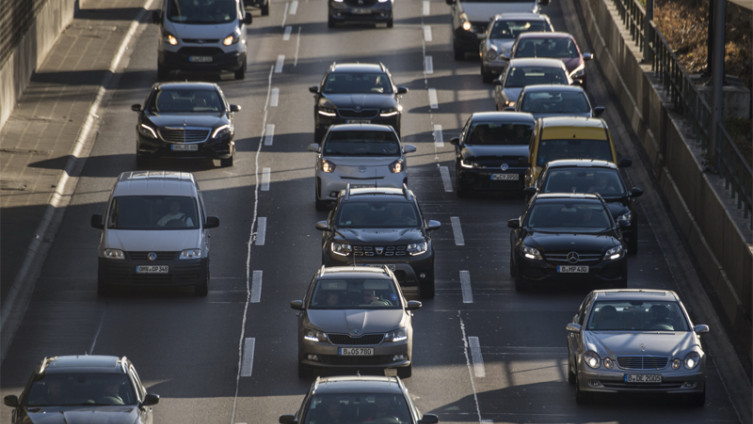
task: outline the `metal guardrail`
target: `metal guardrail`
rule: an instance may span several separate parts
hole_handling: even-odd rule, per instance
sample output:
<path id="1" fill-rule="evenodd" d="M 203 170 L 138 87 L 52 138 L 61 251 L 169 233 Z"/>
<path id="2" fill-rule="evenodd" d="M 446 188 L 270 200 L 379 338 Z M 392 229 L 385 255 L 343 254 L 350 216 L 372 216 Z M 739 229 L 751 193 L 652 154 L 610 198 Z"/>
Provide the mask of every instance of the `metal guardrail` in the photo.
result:
<path id="1" fill-rule="evenodd" d="M 646 57 L 651 58 L 652 70 L 670 99 L 675 111 L 680 112 L 691 127 L 706 155 L 706 166 L 715 171 L 725 181 L 725 188 L 729 190 L 738 207 L 753 227 L 752 199 L 753 187 L 753 172 L 750 165 L 743 157 L 721 122 L 717 125 L 716 134 L 712 134 L 712 109 L 704 97 L 700 94 L 667 42 L 652 21 L 645 25 L 645 10 L 638 0 L 612 0 L 623 22 L 640 50 L 648 49 Z M 646 45 L 645 28 L 648 28 L 650 44 Z M 716 145 L 712 145 L 716 135 Z"/>

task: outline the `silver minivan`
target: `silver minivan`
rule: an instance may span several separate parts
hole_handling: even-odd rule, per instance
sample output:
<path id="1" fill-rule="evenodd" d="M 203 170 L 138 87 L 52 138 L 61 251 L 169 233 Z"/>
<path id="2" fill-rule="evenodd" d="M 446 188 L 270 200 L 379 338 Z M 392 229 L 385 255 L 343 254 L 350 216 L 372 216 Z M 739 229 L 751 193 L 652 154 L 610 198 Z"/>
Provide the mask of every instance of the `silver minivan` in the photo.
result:
<path id="1" fill-rule="evenodd" d="M 98 295 L 107 295 L 116 286 L 162 287 L 177 286 L 192 286 L 197 296 L 206 296 L 208 292 L 209 272 L 209 236 L 207 230 L 219 226 L 219 218 L 206 215 L 204 203 L 198 184 L 191 173 L 170 171 L 128 171 L 120 174 L 112 190 L 104 215 L 94 214 L 91 218 L 92 227 L 101 229 L 98 251 Z"/>
<path id="2" fill-rule="evenodd" d="M 164 0 L 162 9 L 154 13 L 153 21 L 160 24 L 160 35 L 158 43 L 158 80 L 167 80 L 170 72 L 176 70 L 186 71 L 233 72 L 236 79 L 244 79 L 247 66 L 247 54 L 246 33 L 247 25 L 252 22 L 251 14 L 246 12 L 242 0 Z"/>

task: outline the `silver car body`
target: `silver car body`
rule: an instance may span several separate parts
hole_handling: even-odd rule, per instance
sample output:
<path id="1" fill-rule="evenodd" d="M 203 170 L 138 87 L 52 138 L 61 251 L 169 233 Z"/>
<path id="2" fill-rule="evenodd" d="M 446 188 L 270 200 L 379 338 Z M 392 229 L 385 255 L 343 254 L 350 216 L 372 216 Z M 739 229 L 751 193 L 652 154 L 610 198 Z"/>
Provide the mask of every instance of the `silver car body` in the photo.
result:
<path id="1" fill-rule="evenodd" d="M 587 93 L 582 87 L 575 85 L 541 84 L 543 85 L 530 85 L 523 88 L 515 103 L 514 111 L 531 113 L 536 119 L 544 117 L 557 116 L 600 117 L 604 110 L 604 106 L 592 106 Z"/>
<path id="2" fill-rule="evenodd" d="M 488 25 L 479 45 L 479 56 L 481 60 L 481 73 L 486 81 L 497 75 L 501 74 L 507 66 L 512 48 L 518 33 L 529 31 L 555 31 L 547 15 L 535 13 L 503 13 L 495 16 Z M 509 25 L 509 29 L 502 28 Z"/>
<path id="3" fill-rule="evenodd" d="M 682 303 L 675 292 L 667 290 L 631 289 L 593 290 L 583 301 L 577 313 L 566 327 L 568 347 L 568 380 L 576 385 L 576 399 L 583 402 L 590 393 L 613 393 L 624 392 L 683 395 L 689 395 L 693 403 L 703 404 L 705 396 L 705 357 L 699 334 L 710 331 L 707 325 L 693 325 Z"/>
<path id="4" fill-rule="evenodd" d="M 521 91 L 528 85 L 555 85 L 559 84 L 566 85 L 571 85 L 572 81 L 568 75 L 567 70 L 563 62 L 557 59 L 541 58 L 523 58 L 511 60 L 509 65 L 495 82 L 493 96 L 496 109 L 500 111 L 510 108 L 514 108 Z"/>

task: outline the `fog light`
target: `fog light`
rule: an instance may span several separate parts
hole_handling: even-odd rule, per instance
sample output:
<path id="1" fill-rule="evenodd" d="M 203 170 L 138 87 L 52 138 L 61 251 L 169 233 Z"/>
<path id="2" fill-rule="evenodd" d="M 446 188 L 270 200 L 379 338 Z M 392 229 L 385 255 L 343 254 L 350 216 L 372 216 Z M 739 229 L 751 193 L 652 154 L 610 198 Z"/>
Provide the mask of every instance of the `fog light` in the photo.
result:
<path id="1" fill-rule="evenodd" d="M 402 361 L 406 359 L 405 355 L 401 354 L 397 354 L 393 356 L 392 360 L 393 362 Z"/>
<path id="2" fill-rule="evenodd" d="M 602 383 L 598 380 L 592 379 L 590 380 L 588 380 L 588 385 L 589 387 L 598 388 L 602 388 L 604 387 Z"/>
<path id="3" fill-rule="evenodd" d="M 314 354 L 307 354 L 307 359 L 311 361 L 319 361 L 318 355 Z"/>
<path id="4" fill-rule="evenodd" d="M 428 278 L 426 277 L 428 276 L 424 273 L 420 273 L 419 276 L 419 278 L 424 279 Z"/>
<path id="5" fill-rule="evenodd" d="M 696 386 L 698 385 L 694 382 L 683 382 L 681 386 L 682 389 L 690 389 L 698 387 Z"/>

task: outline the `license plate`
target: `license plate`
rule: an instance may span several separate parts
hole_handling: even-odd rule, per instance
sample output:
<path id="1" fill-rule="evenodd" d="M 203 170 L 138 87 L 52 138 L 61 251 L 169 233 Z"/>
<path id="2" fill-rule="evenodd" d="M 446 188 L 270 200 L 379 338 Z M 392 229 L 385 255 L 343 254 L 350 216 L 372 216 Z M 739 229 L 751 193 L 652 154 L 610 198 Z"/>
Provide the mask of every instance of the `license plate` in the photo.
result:
<path id="1" fill-rule="evenodd" d="M 568 265 L 564 265 L 562 266 L 558 266 L 557 268 L 557 272 L 562 273 L 588 273 L 589 271 L 589 266 L 578 266 Z"/>
<path id="2" fill-rule="evenodd" d="M 374 356 L 374 348 L 365 348 L 357 347 L 355 348 L 338 348 L 338 356 Z"/>
<path id="3" fill-rule="evenodd" d="M 139 274 L 164 274 L 169 273 L 169 265 L 141 265 L 136 267 L 136 272 Z"/>
<path id="4" fill-rule="evenodd" d="M 626 383 L 662 383 L 662 376 L 657 374 L 626 374 L 624 378 Z"/>
<path id="5" fill-rule="evenodd" d="M 208 63 L 213 61 L 213 58 L 210 56 L 189 56 L 189 62 L 196 63 Z"/>
<path id="6" fill-rule="evenodd" d="M 519 174 L 512 174 L 509 173 L 505 174 L 491 174 L 491 180 L 494 181 L 518 181 L 520 177 Z"/>
<path id="7" fill-rule="evenodd" d="M 359 124 L 357 123 L 366 124 L 371 123 L 371 121 L 369 120 L 346 120 L 346 123 L 350 123 Z"/>
<path id="8" fill-rule="evenodd" d="M 198 145 L 194 144 L 173 144 L 171 147 L 173 151 L 197 151 L 198 149 Z"/>
<path id="9" fill-rule="evenodd" d="M 360 14 L 362 15 L 367 14 L 371 14 L 371 10 L 370 9 L 360 8 L 355 8 L 351 10 L 351 13 L 356 14 Z"/>

